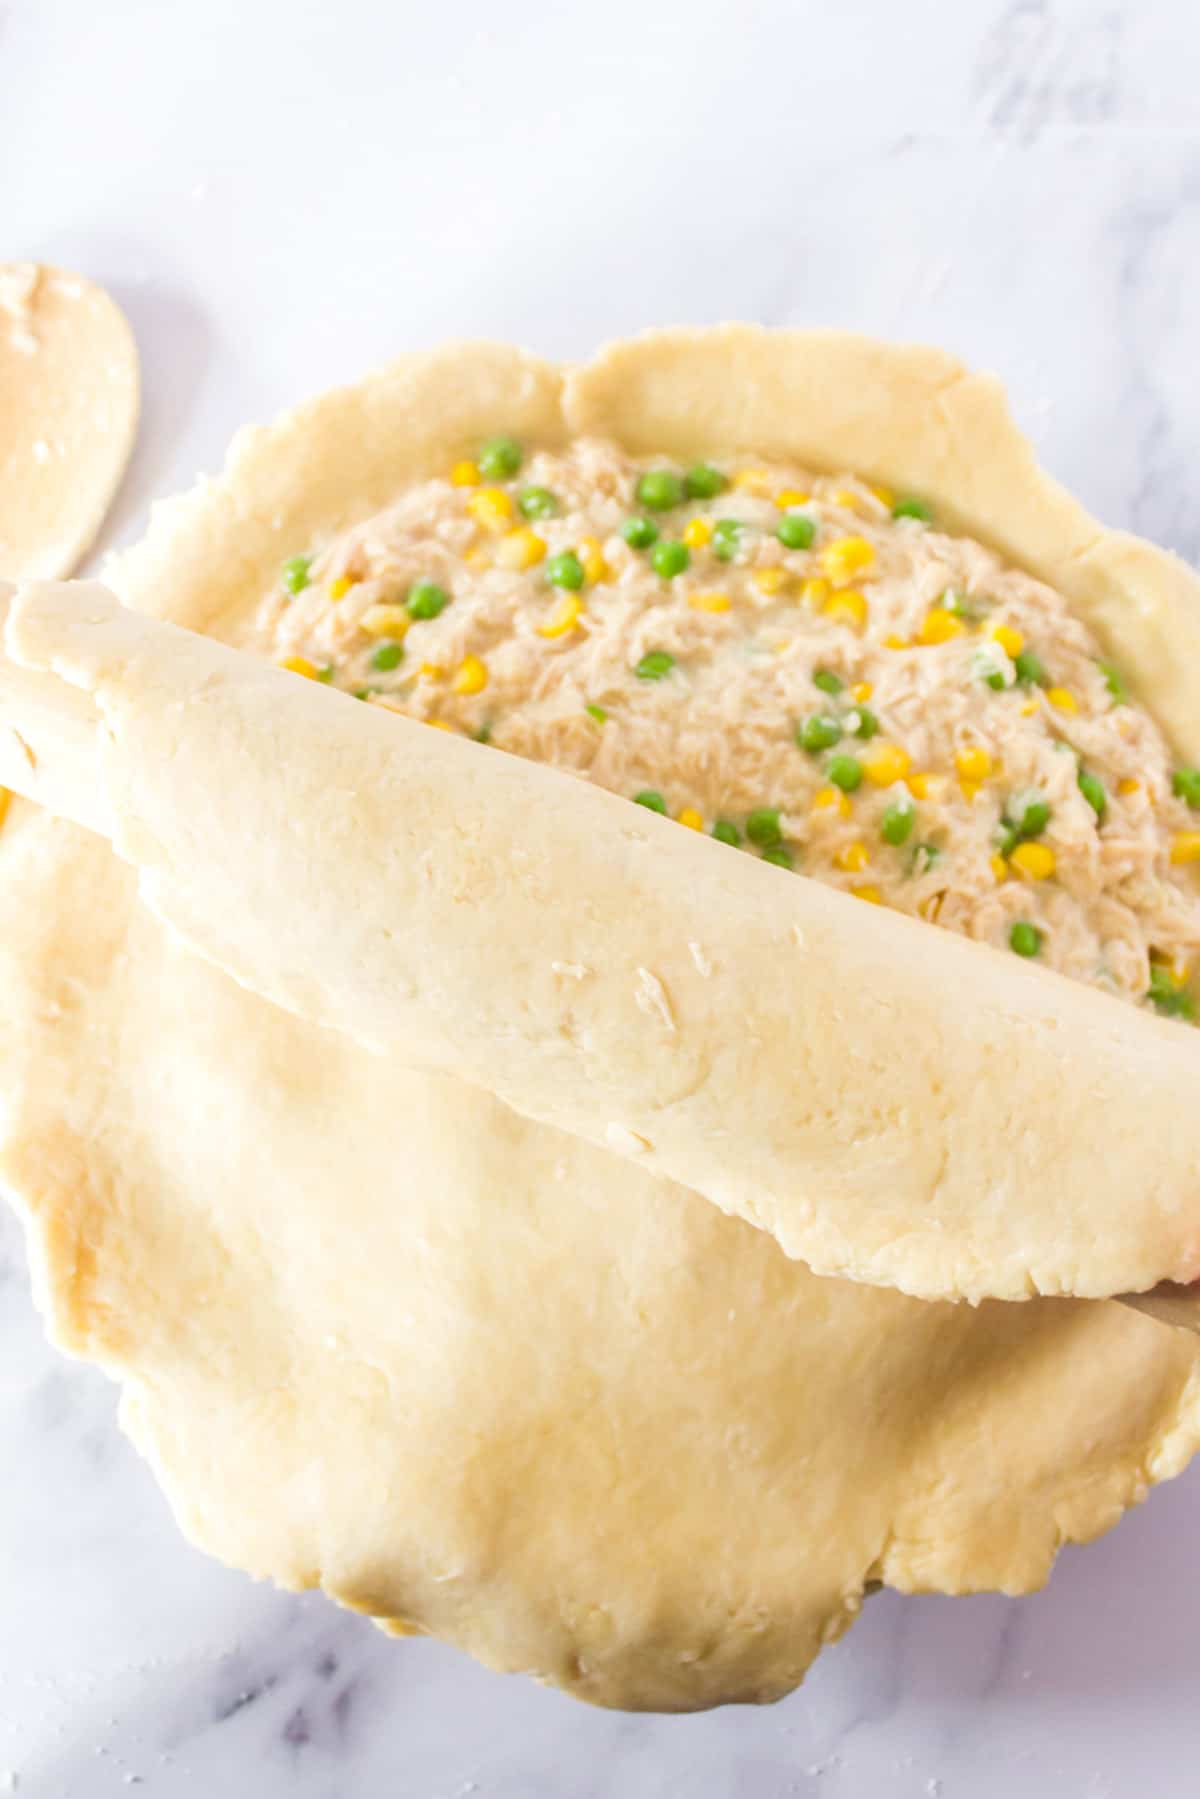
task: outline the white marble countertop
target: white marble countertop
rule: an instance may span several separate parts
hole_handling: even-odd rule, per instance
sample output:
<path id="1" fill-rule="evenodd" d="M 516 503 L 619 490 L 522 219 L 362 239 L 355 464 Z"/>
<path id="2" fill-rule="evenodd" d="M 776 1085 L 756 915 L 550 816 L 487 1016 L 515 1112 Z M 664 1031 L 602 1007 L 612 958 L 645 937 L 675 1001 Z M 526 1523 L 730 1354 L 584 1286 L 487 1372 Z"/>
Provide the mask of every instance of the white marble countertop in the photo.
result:
<path id="1" fill-rule="evenodd" d="M 0 255 L 57 261 L 105 280 L 130 312 L 146 365 L 145 432 L 110 538 L 136 535 L 150 500 L 215 464 L 233 427 L 405 348 L 455 334 L 499 335 L 563 356 L 647 323 L 744 317 L 776 323 L 837 323 L 938 342 L 1003 373 L 1046 461 L 1102 515 L 1200 558 L 1200 387 L 1194 339 L 1200 268 L 1200 15 L 1192 0 L 839 0 L 612 0 L 590 8 L 295 0 L 13 0 L 0 6 Z M 182 1541 L 149 1474 L 115 1427 L 115 1393 L 104 1378 L 49 1351 L 31 1303 L 18 1229 L 5 1215 L 0 1240 L 0 1792 L 99 1799 L 139 1786 L 168 1799 L 225 1792 L 265 1799 L 518 1799 L 815 1794 L 828 1799 L 1189 1797 L 1200 1793 L 1194 1722 L 1200 1667 L 1200 1469 L 1160 1492 L 1097 1547 L 1065 1554 L 1047 1592 L 1027 1601 L 874 1598 L 858 1627 L 781 1706 L 677 1719 L 601 1715 L 428 1643 L 396 1644 L 318 1598 L 282 1597 L 206 1560 Z"/>

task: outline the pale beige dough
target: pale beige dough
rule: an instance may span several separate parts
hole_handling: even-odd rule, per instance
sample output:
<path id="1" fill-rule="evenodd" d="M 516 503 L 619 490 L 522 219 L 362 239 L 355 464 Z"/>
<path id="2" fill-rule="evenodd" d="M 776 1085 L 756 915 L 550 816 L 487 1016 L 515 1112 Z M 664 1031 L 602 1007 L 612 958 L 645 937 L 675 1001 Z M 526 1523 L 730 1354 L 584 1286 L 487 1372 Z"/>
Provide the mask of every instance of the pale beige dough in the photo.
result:
<path id="1" fill-rule="evenodd" d="M 6 1095 L 0 1179 L 23 1202 L 40 1298 L 61 1346 L 102 1364 L 124 1384 L 122 1421 L 153 1461 L 188 1536 L 232 1564 L 290 1586 L 320 1585 L 346 1605 L 449 1639 L 496 1668 L 529 1671 L 598 1704 L 671 1709 L 780 1696 L 855 1616 L 868 1580 L 916 1591 L 1026 1590 L 1041 1583 L 1060 1544 L 1093 1536 L 1187 1460 L 1200 1438 L 1200 1353 L 1191 1339 L 1109 1303 L 943 1306 L 811 1276 L 763 1234 L 606 1152 L 526 1120 L 457 1080 L 417 1074 L 286 1016 L 180 949 L 134 899 L 134 879 L 98 839 L 19 805 L 0 839 L 0 972 L 7 998 L 0 1038 L 0 1082 Z"/>
<path id="2" fill-rule="evenodd" d="M 473 1085 L 407 1068 L 265 1003 L 186 950 L 135 900 L 135 876 L 98 838 L 18 803 L 0 837 L 1 1179 L 25 1212 L 39 1295 L 57 1340 L 123 1381 L 122 1420 L 153 1460 L 187 1533 L 223 1559 L 288 1585 L 313 1585 L 397 1627 L 435 1632 L 498 1668 L 527 1670 L 600 1704 L 679 1709 L 783 1694 L 857 1613 L 865 1584 L 878 1578 L 904 1590 L 1026 1590 L 1042 1582 L 1061 1543 L 1092 1537 L 1188 1460 L 1200 1439 L 1200 1347 L 1112 1303 L 933 1305 L 809 1274 L 768 1237 L 633 1161 L 564 1132 L 525 1120 Z M 127 597 L 147 609 L 238 636 L 262 574 L 317 501 L 325 519 L 378 504 L 406 463 L 409 432 L 438 396 L 454 442 L 500 427 L 553 432 L 556 377 L 515 357 L 405 364 L 381 384 L 316 406 L 348 409 L 363 459 L 357 496 L 339 496 L 338 438 L 303 428 L 242 440 L 233 478 L 170 513 L 120 579 Z M 212 707 L 198 764 L 256 717 L 271 720 L 282 774 L 310 733 L 335 795 L 369 794 L 398 744 L 410 793 L 464 797 L 482 769 L 504 771 L 547 803 L 578 784 L 461 742 L 449 744 L 461 785 L 434 780 L 440 734 L 384 717 L 358 735 L 369 710 L 202 642 L 172 642 L 167 658 L 86 588 L 75 595 L 117 731 L 123 731 L 131 649 L 149 735 L 113 749 L 114 793 L 168 748 L 154 686 L 174 694 L 177 657 L 194 678 L 180 749 Z M 720 918 L 747 916 L 736 885 L 710 891 L 708 928 L 685 949 L 697 979 L 721 983 Z M 530 996 L 588 989 L 577 965 L 545 942 Z M 257 896 L 276 921 L 313 897 L 289 867 Z M 205 852 L 204 803 L 226 804 L 237 754 L 196 787 L 191 819 Z M 506 862 L 497 836 L 490 960 L 503 966 Z M 728 1128 L 738 1130 L 761 1047 L 729 1087 Z M 649 969 L 628 1009 L 633 1035 L 659 1010 Z M 772 917 L 777 895 L 809 884 L 752 865 Z M 258 826 L 279 830 L 288 792 L 264 787 Z M 372 899 L 371 884 L 338 892 L 352 916 Z M 389 817 L 398 774 L 385 781 L 370 826 Z M 656 849 L 691 836 L 651 818 Z M 390 887 L 392 921 L 405 919 L 413 895 Z M 1115 1026 L 1127 1009 L 1080 990 Z"/>
<path id="3" fill-rule="evenodd" d="M 754 861 L 556 772 L 390 715 L 197 639 L 151 628 L 102 596 L 28 594 L 9 622 L 9 648 L 94 692 L 108 719 L 107 782 L 121 852 L 140 867 L 142 896 L 195 947 L 269 999 L 409 1062 L 468 1078 L 528 1115 L 611 1149 L 761 1226 L 812 1268 L 931 1297 L 1105 1296 L 1200 1272 L 1200 1039 L 1051 973 Z M 1200 756 L 1198 578 L 1165 552 L 1103 531 L 1037 468 L 993 384 L 939 354 L 832 335 L 730 329 L 648 335 L 567 376 L 516 352 L 470 345 L 410 359 L 239 439 L 222 477 L 161 511 L 145 544 L 113 571 L 131 604 L 236 641 L 285 554 L 376 512 L 398 489 L 500 430 L 549 446 L 580 428 L 679 457 L 742 450 L 847 468 L 927 496 L 951 525 L 989 541 L 1063 592 L 1146 691 L 1181 757 Z"/>
<path id="4" fill-rule="evenodd" d="M 136 346 L 125 316 L 105 290 L 75 274 L 32 263 L 0 265 L 0 578 L 60 578 L 75 568 L 90 546 L 109 508 L 132 451 L 139 411 L 139 370 Z"/>

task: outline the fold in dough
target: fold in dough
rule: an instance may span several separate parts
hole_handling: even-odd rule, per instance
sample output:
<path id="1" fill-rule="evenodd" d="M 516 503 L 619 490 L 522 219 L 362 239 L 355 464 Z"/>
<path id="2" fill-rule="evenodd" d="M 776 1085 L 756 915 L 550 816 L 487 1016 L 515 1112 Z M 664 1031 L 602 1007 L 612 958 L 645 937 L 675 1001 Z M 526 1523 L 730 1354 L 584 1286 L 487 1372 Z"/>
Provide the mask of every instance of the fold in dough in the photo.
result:
<path id="1" fill-rule="evenodd" d="M 454 1074 L 490 1091 L 522 1113 L 628 1157 L 772 1232 L 787 1252 L 815 1268 L 930 1297 L 1026 1297 L 1032 1290 L 1100 1296 L 1194 1276 L 1200 1263 L 1200 1038 L 980 945 L 753 861 L 576 779 L 364 705 L 218 643 L 123 609 L 102 586 L 29 586 L 13 602 L 6 635 L 14 659 L 86 690 L 102 717 L 100 768 L 117 851 L 139 870 L 141 897 L 189 946 L 277 1005 L 409 1064 Z M 663 1003 L 643 1005 L 647 972 Z"/>

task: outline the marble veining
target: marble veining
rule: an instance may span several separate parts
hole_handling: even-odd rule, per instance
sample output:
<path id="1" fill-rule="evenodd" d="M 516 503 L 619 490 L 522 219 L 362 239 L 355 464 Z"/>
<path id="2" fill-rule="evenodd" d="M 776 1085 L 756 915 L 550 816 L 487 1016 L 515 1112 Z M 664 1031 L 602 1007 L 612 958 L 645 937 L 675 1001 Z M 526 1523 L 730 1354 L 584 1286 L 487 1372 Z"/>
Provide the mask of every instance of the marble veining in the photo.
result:
<path id="1" fill-rule="evenodd" d="M 1191 0 L 909 0 L 906 6 L 803 0 L 610 0 L 604 8 L 297 6 L 290 0 L 191 0 L 166 8 L 142 0 L 0 3 L 0 222 L 5 255 L 61 261 L 112 285 L 134 320 L 146 368 L 145 430 L 108 541 L 137 536 L 151 501 L 216 463 L 233 428 L 406 347 L 457 334 L 509 337 L 562 357 L 648 323 L 741 317 L 850 326 L 937 342 L 1001 373 L 1047 464 L 1104 516 L 1200 559 L 1200 402 L 1192 298 L 1200 268 L 1200 13 Z M 182 1540 L 150 1475 L 119 1431 L 111 1383 L 48 1349 L 32 1303 L 17 1222 L 0 1210 L 0 1793 L 86 1799 L 143 1790 L 159 1799 L 343 1799 L 707 1799 L 817 1794 L 823 1799 L 1193 1798 L 1200 1634 L 1190 1596 L 1200 1575 L 1200 1471 L 1162 1490 L 1095 1547 L 1065 1552 L 1046 1592 L 1028 1600 L 875 1597 L 798 1693 L 777 1707 L 675 1719 L 602 1715 L 429 1642 L 394 1642 L 320 1598 L 277 1594 L 207 1560 Z"/>

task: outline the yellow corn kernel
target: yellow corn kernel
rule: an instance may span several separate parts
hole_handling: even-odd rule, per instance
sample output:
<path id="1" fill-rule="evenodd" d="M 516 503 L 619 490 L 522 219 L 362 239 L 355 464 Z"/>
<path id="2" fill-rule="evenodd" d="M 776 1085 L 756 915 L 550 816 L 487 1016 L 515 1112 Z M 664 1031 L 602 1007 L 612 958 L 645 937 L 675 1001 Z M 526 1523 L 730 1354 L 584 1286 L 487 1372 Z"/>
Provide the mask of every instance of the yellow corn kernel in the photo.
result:
<path id="1" fill-rule="evenodd" d="M 690 829 L 699 831 L 703 829 L 703 817 L 696 809 L 688 807 L 681 810 L 676 821 Z"/>
<path id="2" fill-rule="evenodd" d="M 12 792 L 6 788 L 0 788 L 0 825 L 2 825 L 10 809 L 12 798 Z"/>
<path id="3" fill-rule="evenodd" d="M 889 510 L 894 506 L 896 497 L 893 490 L 884 484 L 871 484 L 870 491 L 881 504 Z"/>
<path id="4" fill-rule="evenodd" d="M 789 579 L 787 571 L 781 567 L 763 567 L 755 571 L 753 578 L 756 586 L 760 592 L 769 595 L 774 595 L 782 591 Z"/>
<path id="5" fill-rule="evenodd" d="M 1075 695 L 1068 689 L 1061 687 L 1052 687 L 1046 690 L 1046 696 L 1049 702 L 1059 710 L 1072 714 L 1077 713 L 1079 709 L 1078 701 Z"/>
<path id="6" fill-rule="evenodd" d="M 1038 701 L 1031 698 L 1023 703 L 1020 708 L 1020 715 L 1023 717 L 1030 717 L 1036 714 L 1039 709 Z"/>
<path id="7" fill-rule="evenodd" d="M 511 570 L 523 570 L 535 566 L 546 556 L 546 542 L 534 531 L 526 526 L 507 533 L 497 546 L 495 559 L 498 566 Z"/>
<path id="8" fill-rule="evenodd" d="M 585 579 L 590 584 L 598 584 L 611 578 L 611 570 L 604 557 L 600 541 L 594 536 L 589 535 L 581 539 L 577 547 L 577 552 L 584 569 Z"/>
<path id="9" fill-rule="evenodd" d="M 476 655 L 468 655 L 460 665 L 452 684 L 453 692 L 462 695 L 473 695 L 479 693 L 486 687 L 488 680 L 488 671 L 485 663 Z"/>
<path id="10" fill-rule="evenodd" d="M 781 510 L 804 505 L 808 502 L 811 496 L 807 493 L 797 489 L 785 488 L 775 494 L 775 505 Z"/>
<path id="11" fill-rule="evenodd" d="M 848 872 L 859 872 L 866 868 L 870 859 L 866 846 L 859 840 L 845 846 L 836 853 L 834 859 L 838 867 Z"/>
<path id="12" fill-rule="evenodd" d="M 1056 868 L 1056 858 L 1052 849 L 1040 842 L 1030 841 L 1017 844 L 1011 852 L 1009 859 L 1012 866 L 1026 878 L 1032 881 L 1039 881 L 1052 877 Z M 1200 833 L 1196 833 L 1197 855 L 1200 858 Z"/>
<path id="13" fill-rule="evenodd" d="M 411 620 L 406 608 L 400 605 L 379 603 L 368 608 L 359 621 L 360 626 L 369 636 L 386 637 L 396 640 L 402 639 L 410 626 Z"/>
<path id="14" fill-rule="evenodd" d="M 861 512 L 862 506 L 861 496 L 855 491 L 848 489 L 837 489 L 832 497 L 835 504 L 841 507 Z"/>
<path id="15" fill-rule="evenodd" d="M 836 582 L 848 582 L 854 575 L 871 568 L 875 561 L 875 551 L 872 545 L 863 537 L 847 536 L 836 540 L 825 547 L 820 554 L 820 560 L 825 573 Z"/>
<path id="16" fill-rule="evenodd" d="M 340 601 L 349 591 L 353 583 L 349 577 L 344 576 L 336 578 L 329 586 L 329 598 L 334 601 Z"/>
<path id="17" fill-rule="evenodd" d="M 852 700 L 857 703 L 866 703 L 872 698 L 874 690 L 873 683 L 865 681 L 853 684 L 850 690 Z"/>
<path id="18" fill-rule="evenodd" d="M 999 624 L 992 628 L 990 636 L 1010 658 L 1015 658 L 1023 649 L 1025 640 L 1022 632 L 1015 627 Z"/>
<path id="19" fill-rule="evenodd" d="M 703 548 L 709 544 L 714 534 L 714 528 L 711 520 L 702 516 L 696 516 L 690 520 L 681 533 L 681 541 L 691 549 Z"/>
<path id="20" fill-rule="evenodd" d="M 487 530 L 495 534 L 503 533 L 513 516 L 513 503 L 511 498 L 501 487 L 480 487 L 467 501 L 467 510 L 475 520 Z"/>
<path id="21" fill-rule="evenodd" d="M 894 633 L 888 633 L 883 640 L 883 647 L 895 650 L 900 650 L 912 647 L 910 640 L 904 638 Z"/>
<path id="22" fill-rule="evenodd" d="M 480 470 L 474 461 L 464 459 L 454 463 L 450 473 L 450 480 L 453 485 L 460 487 L 470 487 L 480 485 Z"/>
<path id="23" fill-rule="evenodd" d="M 963 797 L 968 803 L 972 803 L 982 789 L 982 782 L 966 780 L 960 782 L 960 787 Z"/>
<path id="24" fill-rule="evenodd" d="M 870 780 L 876 785 L 887 786 L 905 778 L 911 766 L 911 757 L 903 748 L 885 741 L 875 744 L 871 751 L 861 759 L 864 770 Z"/>
<path id="25" fill-rule="evenodd" d="M 832 594 L 824 603 L 821 609 L 825 616 L 849 623 L 859 630 L 865 625 L 868 614 L 868 605 L 865 597 L 858 589 L 846 588 Z"/>
<path id="26" fill-rule="evenodd" d="M 291 655 L 281 660 L 279 667 L 308 679 L 316 680 L 318 676 L 317 666 L 309 659 L 300 655 Z"/>
<path id="27" fill-rule="evenodd" d="M 1140 791 L 1142 785 L 1140 781 L 1130 778 L 1125 778 L 1119 782 L 1117 791 L 1119 795 L 1128 796 Z"/>
<path id="28" fill-rule="evenodd" d="M 759 495 L 769 494 L 771 480 L 770 471 L 761 467 L 749 467 L 736 472 L 732 478 L 732 486 L 737 489 Z"/>
<path id="29" fill-rule="evenodd" d="M 829 597 L 830 591 L 829 583 L 825 579 L 817 577 L 805 580 L 801 589 L 801 600 L 807 605 L 815 609 L 821 609 Z"/>
<path id="30" fill-rule="evenodd" d="M 420 664 L 417 671 L 418 677 L 433 681 L 444 679 L 446 669 L 441 665 L 427 661 Z"/>
<path id="31" fill-rule="evenodd" d="M 485 569 L 492 566 L 492 558 L 482 546 L 475 546 L 466 552 L 464 559 L 467 565 L 475 569 Z"/>
<path id="32" fill-rule="evenodd" d="M 694 609 L 716 613 L 729 610 L 731 605 L 730 595 L 723 591 L 696 591 L 688 596 L 688 604 Z"/>
<path id="33" fill-rule="evenodd" d="M 993 875 L 997 883 L 1002 883 L 1008 878 L 1008 866 L 1004 857 L 998 852 L 992 852 L 990 859 L 990 864 Z"/>
<path id="34" fill-rule="evenodd" d="M 440 730 L 453 732 L 454 727 L 446 721 L 435 719 L 428 719 L 424 721 L 428 727 Z"/>
<path id="35" fill-rule="evenodd" d="M 986 779 L 992 771 L 992 760 L 988 751 L 981 746 L 967 745 L 958 750 L 955 759 L 957 771 L 962 781 L 979 783 Z"/>
<path id="36" fill-rule="evenodd" d="M 918 641 L 923 645 L 929 646 L 942 644 L 961 634 L 965 628 L 963 621 L 943 607 L 933 607 L 927 612 L 918 631 Z"/>
<path id="37" fill-rule="evenodd" d="M 575 628 L 583 608 L 583 601 L 577 593 L 564 592 L 551 613 L 544 623 L 537 627 L 539 634 L 547 638 L 555 638 L 563 636 Z"/>
<path id="38" fill-rule="evenodd" d="M 905 777 L 907 786 L 914 797 L 922 800 L 937 799 L 945 788 L 946 776 L 923 771 L 910 774 Z"/>
<path id="39" fill-rule="evenodd" d="M 851 813 L 851 802 L 849 796 L 842 790 L 831 786 L 819 790 L 814 796 L 811 810 L 815 811 L 833 808 L 841 817 L 849 817 Z"/>
<path id="40" fill-rule="evenodd" d="M 851 892 L 853 897 L 871 904 L 879 905 L 883 904 L 883 897 L 879 888 L 871 884 L 852 887 Z"/>
<path id="41" fill-rule="evenodd" d="M 1171 841 L 1170 862 L 1177 865 L 1194 863 L 1200 860 L 1200 831 L 1183 831 L 1175 834 Z"/>

